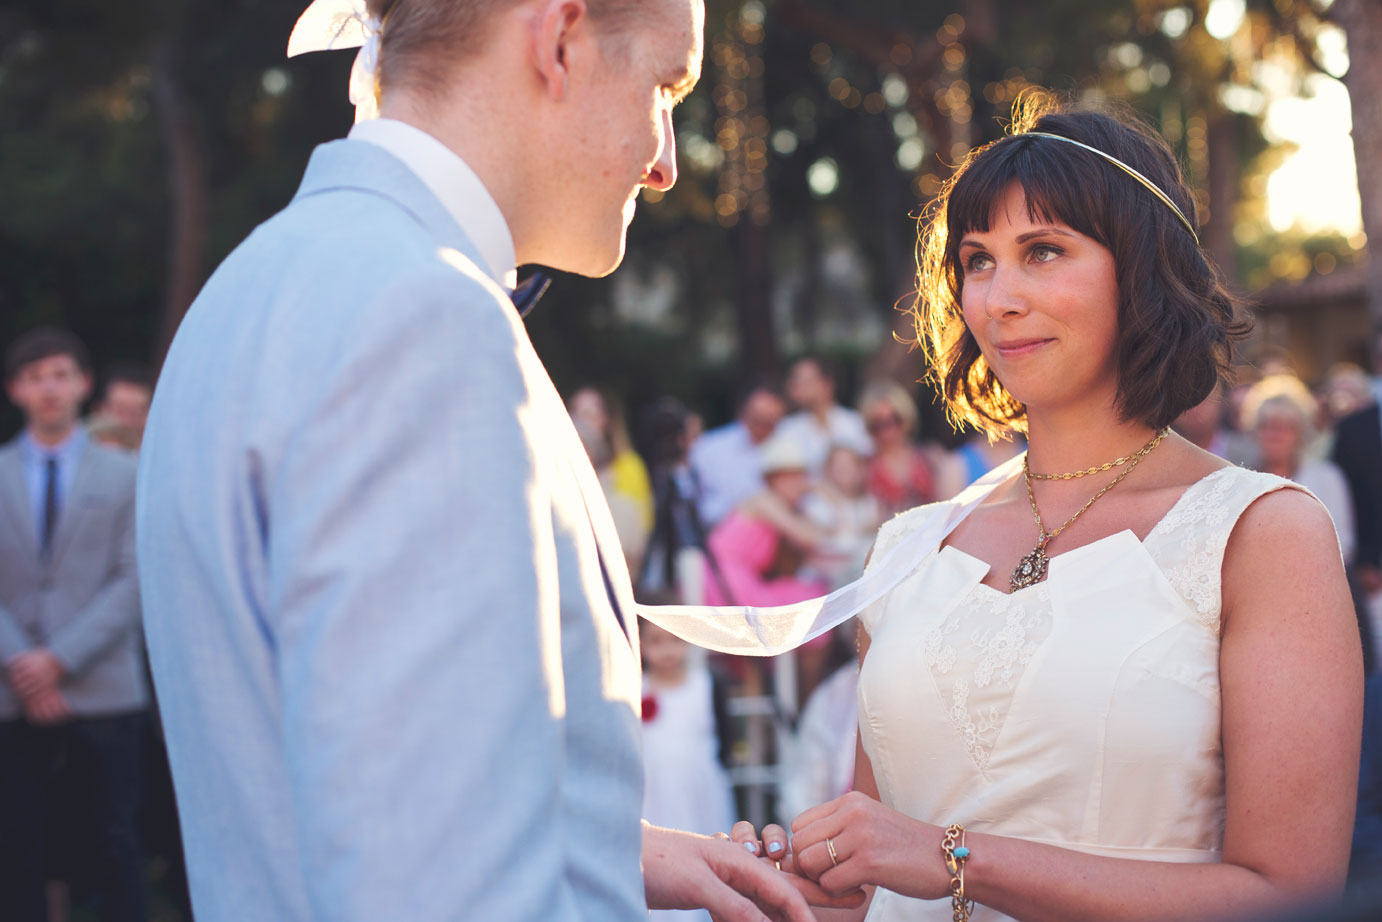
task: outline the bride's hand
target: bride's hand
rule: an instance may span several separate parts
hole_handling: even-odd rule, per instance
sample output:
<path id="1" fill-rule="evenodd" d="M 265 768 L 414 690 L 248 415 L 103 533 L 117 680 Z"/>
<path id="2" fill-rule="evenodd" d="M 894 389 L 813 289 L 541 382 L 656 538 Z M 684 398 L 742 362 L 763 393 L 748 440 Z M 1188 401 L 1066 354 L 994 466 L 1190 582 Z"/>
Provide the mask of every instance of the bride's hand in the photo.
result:
<path id="1" fill-rule="evenodd" d="M 734 825 L 727 837 L 755 855 L 777 863 L 790 856 L 787 846 L 788 837 L 784 828 L 776 824 L 765 825 L 760 836 L 752 823 L 746 820 L 741 820 Z"/>
<path id="2" fill-rule="evenodd" d="M 806 811 L 793 822 L 792 848 L 796 872 L 816 881 L 826 893 L 834 895 L 858 891 L 863 885 L 876 885 L 918 899 L 938 899 L 948 895 L 950 879 L 940 846 L 944 833 L 939 827 L 917 821 L 864 794 L 855 791 Z"/>
<path id="3" fill-rule="evenodd" d="M 740 821 L 735 824 L 727 838 L 791 876 L 790 880 L 811 906 L 831 908 L 854 908 L 862 904 L 865 894 L 858 889 L 832 894 L 826 892 L 812 880 L 801 874 L 795 866 L 795 858 L 788 846 L 788 837 L 784 828 L 775 824 L 768 824 L 763 828 L 761 836 L 750 821 Z"/>

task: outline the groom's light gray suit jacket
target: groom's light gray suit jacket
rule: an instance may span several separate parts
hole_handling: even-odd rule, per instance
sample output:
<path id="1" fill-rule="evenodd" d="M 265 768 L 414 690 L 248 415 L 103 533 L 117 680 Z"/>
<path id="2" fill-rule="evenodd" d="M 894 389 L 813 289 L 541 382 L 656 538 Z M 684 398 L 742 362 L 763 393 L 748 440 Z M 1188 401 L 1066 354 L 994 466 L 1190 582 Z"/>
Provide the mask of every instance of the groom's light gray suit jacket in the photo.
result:
<path id="1" fill-rule="evenodd" d="M 600 489 L 562 404 L 505 293 L 479 266 L 473 247 L 442 205 L 400 161 L 372 144 L 347 139 L 317 149 L 293 203 L 251 235 L 214 274 L 180 329 L 159 382 L 141 458 L 137 523 L 147 635 L 179 801 L 195 911 L 199 922 L 422 922 L 469 919 L 479 922 L 620 922 L 645 917 L 640 855 L 639 664 L 627 573 Z M 620 627 L 602 578 L 596 548 L 601 548 L 632 637 Z"/>

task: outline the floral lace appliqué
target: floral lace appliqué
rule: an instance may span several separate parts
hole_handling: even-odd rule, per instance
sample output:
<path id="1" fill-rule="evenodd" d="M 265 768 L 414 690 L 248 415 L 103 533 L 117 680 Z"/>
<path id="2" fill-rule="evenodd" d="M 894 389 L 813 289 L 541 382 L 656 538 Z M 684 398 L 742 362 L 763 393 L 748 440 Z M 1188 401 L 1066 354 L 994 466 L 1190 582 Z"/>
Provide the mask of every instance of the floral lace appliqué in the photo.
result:
<path id="1" fill-rule="evenodd" d="M 940 624 L 927 633 L 924 643 L 925 660 L 948 707 L 949 718 L 979 770 L 986 770 L 1021 676 L 1051 629 L 1052 617 L 1049 591 L 1043 584 L 1015 596 L 1003 594 L 982 585 L 975 587 Z"/>
<path id="2" fill-rule="evenodd" d="M 1146 542 L 1170 583 L 1193 610 L 1201 624 L 1218 634 L 1220 628 L 1222 595 L 1221 590 L 1222 562 L 1228 539 L 1241 508 L 1241 504 L 1226 501 L 1241 481 L 1237 475 L 1245 473 L 1235 468 L 1226 468 L 1191 486 L 1179 502 L 1155 527 Z"/>

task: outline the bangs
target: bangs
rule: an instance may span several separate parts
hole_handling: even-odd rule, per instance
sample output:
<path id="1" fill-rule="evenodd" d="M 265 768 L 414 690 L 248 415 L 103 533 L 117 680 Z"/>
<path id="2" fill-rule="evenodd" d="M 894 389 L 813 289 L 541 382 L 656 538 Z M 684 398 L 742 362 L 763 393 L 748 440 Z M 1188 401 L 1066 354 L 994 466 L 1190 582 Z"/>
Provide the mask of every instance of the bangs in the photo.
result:
<path id="1" fill-rule="evenodd" d="M 1035 223 L 1061 223 L 1108 247 L 1104 203 L 1108 202 L 1107 177 L 1091 155 L 1058 142 L 1020 136 L 1006 137 L 981 150 L 964 167 L 954 183 L 946 208 L 949 259 L 955 260 L 961 239 L 969 232 L 989 232 L 1007 191 L 1015 182 L 1023 190 L 1028 218 Z"/>

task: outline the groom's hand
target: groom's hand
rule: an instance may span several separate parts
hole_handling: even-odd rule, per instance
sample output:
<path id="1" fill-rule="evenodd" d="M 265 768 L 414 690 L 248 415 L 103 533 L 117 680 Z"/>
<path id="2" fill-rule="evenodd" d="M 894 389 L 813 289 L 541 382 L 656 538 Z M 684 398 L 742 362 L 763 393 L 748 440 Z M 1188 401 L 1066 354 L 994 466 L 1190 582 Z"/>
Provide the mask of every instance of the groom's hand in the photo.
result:
<path id="1" fill-rule="evenodd" d="M 778 922 L 815 922 L 801 890 L 801 884 L 816 885 L 778 869 L 771 863 L 760 860 L 742 846 L 718 837 L 709 837 L 652 826 L 645 822 L 642 859 L 647 903 L 650 909 L 707 909 L 717 922 L 762 922 L 765 918 Z"/>
<path id="2" fill-rule="evenodd" d="M 741 820 L 732 827 L 729 838 L 756 855 L 779 863 L 788 857 L 788 837 L 784 828 L 776 824 L 765 825 L 760 836 L 753 824 L 746 820 Z"/>

